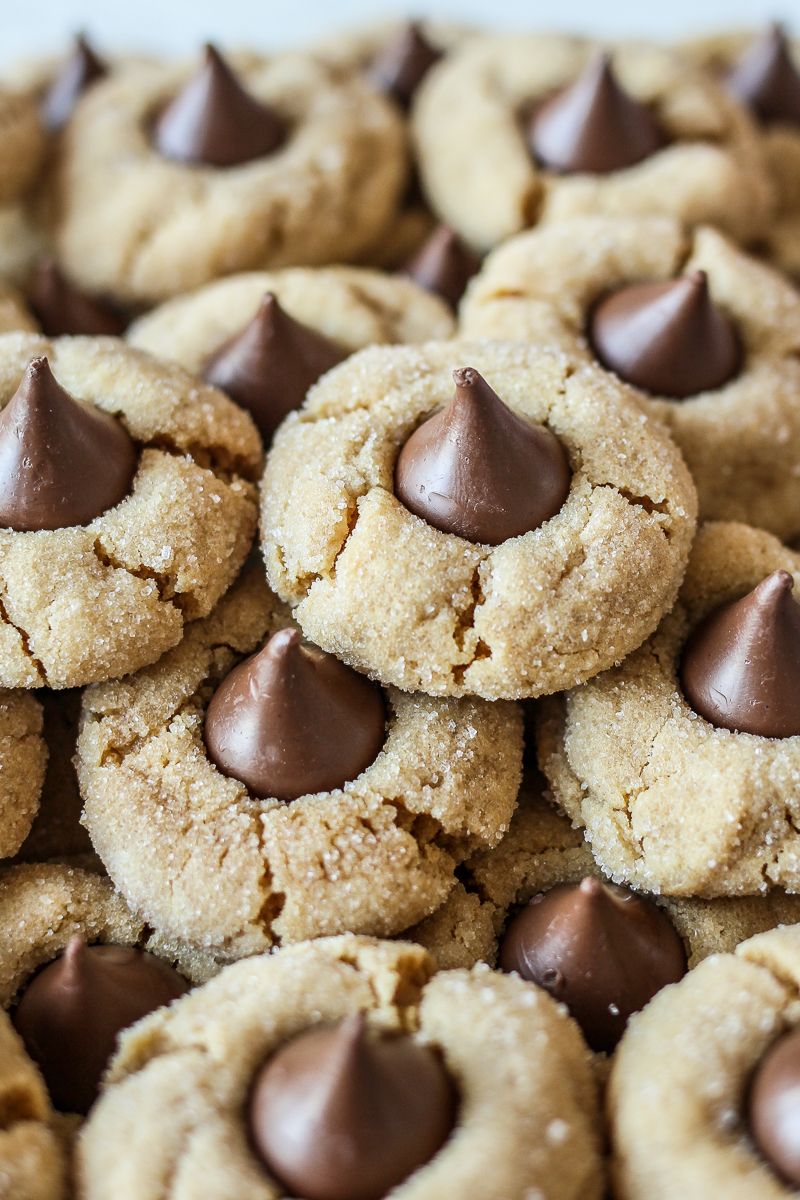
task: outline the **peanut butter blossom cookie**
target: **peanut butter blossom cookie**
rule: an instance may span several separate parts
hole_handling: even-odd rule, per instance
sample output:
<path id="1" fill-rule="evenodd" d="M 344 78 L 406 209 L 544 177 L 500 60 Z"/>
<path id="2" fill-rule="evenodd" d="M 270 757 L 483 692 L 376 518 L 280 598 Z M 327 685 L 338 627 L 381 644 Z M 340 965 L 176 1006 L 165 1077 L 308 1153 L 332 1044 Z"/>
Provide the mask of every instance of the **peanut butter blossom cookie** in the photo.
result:
<path id="1" fill-rule="evenodd" d="M 233 959 L 283 943 L 350 930 L 381 935 L 398 933 L 439 907 L 452 887 L 457 864 L 478 847 L 495 845 L 508 827 L 520 785 L 522 743 L 521 718 L 517 706 L 411 696 L 378 686 L 316 647 L 306 645 L 256 567 L 246 572 L 209 618 L 188 627 L 182 644 L 146 671 L 86 692 L 77 767 L 85 803 L 84 820 L 109 874 L 134 909 L 163 934 Z"/>
<path id="2" fill-rule="evenodd" d="M 675 987 L 667 988 L 632 1023 L 615 1057 L 609 1088 L 613 1174 L 619 1194 L 631 1200 L 661 1200 L 678 1195 L 693 1200 L 715 1194 L 737 1200 L 790 1200 L 800 1185 L 800 1055 L 798 1051 L 797 992 L 800 979 L 800 927 L 796 925 L 766 932 L 740 945 L 734 954 L 709 958 Z"/>
<path id="3" fill-rule="evenodd" d="M 441 343 L 421 347 L 368 348 L 327 374 L 279 431 L 267 464 L 262 496 L 262 538 L 270 585 L 291 604 L 303 631 L 319 645 L 386 683 L 431 694 L 514 698 L 553 692 L 592 676 L 639 645 L 674 601 L 694 528 L 695 494 L 682 460 L 662 428 L 644 416 L 618 382 L 561 354 L 503 343 Z"/>
<path id="4" fill-rule="evenodd" d="M 260 441 L 249 417 L 215 390 L 176 367 L 164 365 L 111 339 L 72 338 L 50 341 L 30 334 L 0 336 L 0 683 L 14 687 L 70 687 L 122 674 L 153 660 L 181 639 L 185 621 L 206 615 L 235 576 L 250 547 L 255 525 L 254 480 L 260 464 Z"/>
<path id="5" fill-rule="evenodd" d="M 787 280 L 739 250 L 711 228 L 688 234 L 678 223 L 665 218 L 582 217 L 520 235 L 490 255 L 462 307 L 461 334 L 559 344 L 567 352 L 600 364 L 637 390 L 646 409 L 665 422 L 682 451 L 697 486 L 701 514 L 707 518 L 740 520 L 767 528 L 787 540 L 800 532 L 800 414 L 796 400 L 800 386 L 800 297 Z"/>
<path id="6" fill-rule="evenodd" d="M 609 57 L 584 40 L 551 35 L 514 35 L 475 38 L 433 70 L 420 89 L 414 109 L 413 127 L 424 189 L 435 211 L 478 250 L 485 250 L 530 225 L 588 213 L 635 216 L 650 213 L 668 214 L 690 224 L 715 223 L 741 240 L 759 235 L 768 218 L 771 195 L 757 134 L 746 112 L 717 84 L 678 54 L 654 45 L 621 43 Z"/>
<path id="7" fill-rule="evenodd" d="M 43 720 L 41 704 L 31 695 L 23 691 L 0 689 L 0 858 L 7 858 L 17 853 L 30 831 L 39 808 L 48 754 L 42 731 Z"/>
<path id="8" fill-rule="evenodd" d="M 86 291 L 110 294 L 128 303 L 154 302 L 235 270 L 345 260 L 359 254 L 385 226 L 404 184 L 406 168 L 403 123 L 393 106 L 357 78 L 345 81 L 322 62 L 303 55 L 286 55 L 267 60 L 244 55 L 239 65 L 227 62 L 211 46 L 192 74 L 163 65 L 139 64 L 96 84 L 82 100 L 66 132 L 59 188 L 56 240 L 66 270 Z"/>
<path id="9" fill-rule="evenodd" d="M 41 1074 L 27 1054 L 7 1015 L 0 1012 L 0 1101 L 3 1117 L 0 1132 L 0 1183 L 4 1196 L 14 1200 L 64 1200 L 67 1194 L 67 1168 L 66 1157 L 56 1125 L 56 1119 Z"/>
<path id="10" fill-rule="evenodd" d="M 135 323 L 128 333 L 129 343 L 164 358 L 172 358 L 216 386 L 249 411 L 267 442 L 287 412 L 299 407 L 309 389 L 321 375 L 356 350 L 373 343 L 415 342 L 452 335 L 454 320 L 444 303 L 410 280 L 360 268 L 338 267 L 247 273 L 219 281 L 168 302 Z"/>
<path id="11" fill-rule="evenodd" d="M 667 894 L 712 896 L 756 894 L 777 886 L 800 892 L 800 848 L 796 831 L 796 778 L 800 763 L 800 718 L 796 682 L 800 675 L 800 607 L 792 595 L 800 559 L 769 535 L 742 525 L 709 523 L 699 531 L 678 603 L 653 637 L 621 665 L 580 689 L 547 701 L 540 710 L 539 754 L 555 798 L 573 820 L 585 827 L 597 860 L 613 878 Z"/>
<path id="12" fill-rule="evenodd" d="M 599 1115 L 589 1053 L 574 1023 L 543 991 L 485 968 L 436 974 L 432 960 L 420 947 L 347 936 L 285 949 L 230 966 L 214 981 L 142 1023 L 123 1038 L 104 1094 L 83 1131 L 78 1150 L 77 1177 L 86 1200 L 115 1193 L 137 1200 L 167 1200 L 170 1179 L 179 1179 L 186 1197 L 236 1195 L 262 1199 L 292 1194 L 312 1200 L 425 1200 L 459 1194 L 482 1200 L 525 1200 L 538 1192 L 555 1200 L 594 1200 L 603 1194 Z"/>

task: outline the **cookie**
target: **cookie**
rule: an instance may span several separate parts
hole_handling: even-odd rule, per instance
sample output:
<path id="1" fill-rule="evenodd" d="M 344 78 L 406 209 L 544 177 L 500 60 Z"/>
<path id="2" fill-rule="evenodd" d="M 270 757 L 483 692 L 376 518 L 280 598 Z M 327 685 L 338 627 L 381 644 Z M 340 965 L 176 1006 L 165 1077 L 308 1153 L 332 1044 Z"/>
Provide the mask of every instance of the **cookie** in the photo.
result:
<path id="1" fill-rule="evenodd" d="M 616 1055 L 609 1084 L 608 1107 L 611 1123 L 615 1194 L 626 1200 L 657 1200 L 678 1195 L 692 1200 L 713 1194 L 736 1200 L 779 1200 L 796 1195 L 795 1184 L 784 1182 L 753 1136 L 762 1106 L 773 1104 L 773 1136 L 781 1140 L 781 1113 L 774 1108 L 780 1094 L 767 1095 L 753 1114 L 750 1088 L 770 1049 L 775 1049 L 783 1033 L 796 1029 L 799 1013 L 797 1002 L 800 955 L 800 928 L 796 925 L 762 934 L 740 945 L 734 954 L 711 957 L 676 986 L 665 989 L 632 1023 Z"/>
<path id="2" fill-rule="evenodd" d="M 626 42 L 614 47 L 611 60 L 598 59 L 594 44 L 560 35 L 512 35 L 475 38 L 436 68 L 421 86 L 415 106 L 413 128 L 424 190 L 435 211 L 478 250 L 486 250 L 528 226 L 592 213 L 617 216 L 668 215 L 690 224 L 713 223 L 740 240 L 758 236 L 768 220 L 772 197 L 756 133 L 746 113 L 713 81 L 668 48 Z"/>
<path id="3" fill-rule="evenodd" d="M 516 698 L 556 691 L 594 675 L 639 645 L 673 602 L 694 528 L 695 492 L 679 454 L 663 429 L 643 415 L 624 387 L 598 370 L 555 352 L 504 343 L 457 342 L 413 347 L 369 347 L 332 371 L 312 390 L 302 410 L 288 417 L 275 439 L 264 476 L 261 516 L 264 555 L 271 587 L 292 606 L 303 631 L 320 646 L 388 684 L 429 694 Z M 444 450 L 420 446 L 431 429 Z M 407 466 L 399 499 L 399 460 Z M 442 475 L 426 482 L 418 472 Z M 449 443 L 446 422 L 455 422 Z"/>
<path id="4" fill-rule="evenodd" d="M 39 808 L 48 754 L 42 731 L 42 707 L 34 697 L 22 691 L 0 689 L 0 830 L 0 858 L 7 858 L 15 854 L 28 836 Z"/>
<path id="5" fill-rule="evenodd" d="M 778 26 L 764 31 L 720 33 L 681 44 L 681 51 L 708 72 L 737 99 L 747 107 L 756 123 L 763 154 L 776 197 L 774 216 L 758 237 L 758 246 L 774 263 L 793 276 L 800 276 L 800 43 L 788 39 Z"/>
<path id="6" fill-rule="evenodd" d="M 0 1185 L 3 1195 L 11 1200 L 62 1200 L 66 1195 L 67 1174 L 65 1156 L 55 1125 L 55 1118 L 41 1075 L 26 1053 L 7 1016 L 0 1012 L 0 1101 L 3 1117 L 0 1133 Z"/>
<path id="7" fill-rule="evenodd" d="M 377 688 L 324 656 L 319 668 L 332 675 L 329 692 L 320 693 L 324 680 L 291 699 L 286 670 L 306 678 L 299 645 L 282 645 L 288 659 L 271 659 L 291 623 L 287 612 L 268 591 L 258 567 L 246 572 L 209 618 L 188 627 L 182 644 L 153 667 L 119 682 L 85 692 L 77 771 L 85 803 L 84 820 L 98 854 L 129 903 L 159 932 L 233 959 L 274 945 L 349 930 L 379 934 L 396 933 L 440 906 L 453 884 L 456 865 L 477 846 L 495 844 L 508 826 L 519 787 L 522 737 L 520 715 L 514 705 L 430 699 Z M 249 709 L 232 731 L 225 691 L 237 677 L 245 680 L 232 702 L 242 713 L 250 695 L 282 695 L 286 707 L 271 718 L 281 730 L 283 772 L 266 774 L 259 747 L 270 743 L 268 710 Z M 377 726 L 359 761 L 338 761 L 336 745 L 323 747 L 314 722 L 317 702 L 320 721 L 338 732 L 338 742 L 354 746 L 363 732 Z M 230 674 L 272 634 L 264 651 L 245 661 L 244 669 L 278 671 L 274 676 Z M 296 701 L 303 710 L 286 725 L 284 715 Z M 358 730 L 347 725 L 359 704 Z M 243 740 L 252 720 L 255 745 Z"/>
<path id="8" fill-rule="evenodd" d="M 0 207 L 0 278 L 4 283 L 21 289 L 25 287 L 36 260 L 45 252 L 47 240 L 45 232 L 34 218 L 27 204 L 15 203 Z M 14 328 L 36 328 L 26 325 L 18 325 Z"/>
<path id="9" fill-rule="evenodd" d="M 223 275 L 242 270 L 343 261 L 357 256 L 385 226 L 405 183 L 406 154 L 404 126 L 392 106 L 357 80 L 341 81 L 332 69 L 306 55 L 285 55 L 266 60 L 247 55 L 233 70 L 211 49 L 199 69 L 140 64 L 100 82 L 85 96 L 67 130 L 58 184 L 58 252 L 66 271 L 83 289 L 131 303 L 154 303 Z M 218 145 L 200 144 L 212 128 L 221 130 Z"/>
<path id="10" fill-rule="evenodd" d="M 69 338 L 52 340 L 22 333 L 0 336 L 0 398 L 7 407 L 0 474 L 0 588 L 0 682 L 7 686 L 65 688 L 120 675 L 153 661 L 181 639 L 185 622 L 206 615 L 234 578 L 249 548 L 255 525 L 254 486 L 261 455 L 258 434 L 247 416 L 221 395 L 177 367 L 163 364 L 112 339 Z M 47 485 L 29 488 L 12 420 L 22 423 L 24 446 Z M 46 425 L 41 415 L 44 402 L 51 406 Z"/>
<path id="11" fill-rule="evenodd" d="M 0 284 L 0 333 L 18 331 L 37 332 L 37 323 L 28 309 L 22 296 L 16 289 Z"/>
<path id="12" fill-rule="evenodd" d="M 741 726 L 769 712 L 773 721 L 786 709 L 777 687 L 794 688 L 794 605 L 789 590 L 800 569 L 799 557 L 767 533 L 736 524 L 708 523 L 699 530 L 678 602 L 653 637 L 621 665 L 583 687 L 541 704 L 538 732 L 539 760 L 558 805 L 585 830 L 597 861 L 612 878 L 649 891 L 688 896 L 756 895 L 778 886 L 792 892 L 800 890 L 800 860 L 795 829 L 796 773 L 800 765 L 800 740 L 787 730 L 751 732 Z M 728 717 L 708 706 L 728 696 Z M 735 635 L 749 615 L 751 633 Z M 763 655 L 776 654 L 776 665 L 769 669 Z M 737 610 L 722 607 L 743 598 Z"/>
<path id="13" fill-rule="evenodd" d="M 278 1183 L 269 1151 L 280 1115 L 271 1104 L 269 1067 L 258 1076 L 259 1109 L 247 1102 L 254 1078 L 268 1056 L 285 1056 L 289 1111 L 317 1086 L 324 1063 L 339 1045 L 346 1057 L 359 1045 L 359 1071 L 372 1075 L 385 1055 L 385 1072 L 370 1094 L 406 1080 L 406 1137 L 393 1122 L 391 1105 L 349 1106 L 315 1105 L 320 1129 L 348 1132 L 347 1146 L 358 1145 L 358 1159 L 341 1165 L 340 1183 L 357 1169 L 363 1190 L 362 1159 L 368 1163 L 375 1196 L 390 1192 L 400 1200 L 456 1195 L 521 1200 L 539 1191 L 556 1200 L 601 1197 L 603 1188 L 598 1109 L 589 1056 L 575 1025 L 542 991 L 483 969 L 435 974 L 434 962 L 418 947 L 348 936 L 295 947 L 235 964 L 202 989 L 133 1029 L 123 1040 L 104 1095 L 84 1129 L 78 1150 L 78 1178 L 87 1200 L 117 1192 L 138 1200 L 160 1200 L 169 1193 L 164 1181 L 179 1178 L 185 1194 L 268 1196 L 324 1193 L 310 1190 L 331 1178 L 333 1164 L 315 1137 L 298 1163 L 312 1133 L 303 1119 L 295 1122 L 297 1155 L 287 1154 L 279 1165 L 295 1184 Z M 438 1120 L 446 1103 L 437 1089 L 449 1082 L 459 1100 L 444 1125 L 450 1135 L 437 1151 L 421 1145 L 420 1117 L 427 1107 Z M 413 1135 L 417 1169 L 410 1177 L 399 1159 Z M 320 1058 L 305 1065 L 297 1052 L 301 1037 Z M 260 1139 L 258 1150 L 250 1139 L 249 1124 Z M 338 1075 L 345 1056 L 330 1065 Z M 410 1086 L 424 1075 L 428 1086 Z M 386 1170 L 396 1174 L 387 1190 Z"/>
<path id="14" fill-rule="evenodd" d="M 8 205 L 20 198 L 33 185 L 42 162 L 45 148 L 45 135 L 34 103 L 30 97 L 5 87 L 0 87 L 0 205 Z"/>

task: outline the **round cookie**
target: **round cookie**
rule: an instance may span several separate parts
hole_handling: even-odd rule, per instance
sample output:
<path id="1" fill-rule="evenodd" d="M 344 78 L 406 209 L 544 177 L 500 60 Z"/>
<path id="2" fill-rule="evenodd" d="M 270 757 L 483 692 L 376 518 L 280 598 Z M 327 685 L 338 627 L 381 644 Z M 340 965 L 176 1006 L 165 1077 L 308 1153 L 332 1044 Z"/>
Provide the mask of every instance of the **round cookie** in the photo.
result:
<path id="1" fill-rule="evenodd" d="M 788 1200 L 797 1190 L 784 1183 L 757 1150 L 748 1125 L 745 1107 L 750 1081 L 764 1053 L 782 1032 L 796 1027 L 800 1014 L 796 996 L 800 979 L 800 925 L 766 932 L 740 945 L 734 955 L 718 955 L 707 960 L 678 984 L 664 990 L 632 1022 L 616 1054 L 609 1084 L 608 1101 L 612 1140 L 612 1171 L 616 1194 L 623 1200 L 663 1200 L 679 1195 L 686 1200 L 698 1200 L 711 1194 L 733 1200 Z"/>
<path id="2" fill-rule="evenodd" d="M 740 359 L 727 383 L 673 400 L 636 388 L 645 409 L 663 420 L 682 451 L 697 487 L 702 518 L 742 521 L 768 529 L 786 540 L 800 531 L 800 418 L 796 399 L 800 389 L 800 298 L 792 286 L 768 268 L 744 254 L 713 229 L 703 228 L 692 234 L 667 218 L 583 217 L 518 236 L 492 254 L 470 287 L 461 311 L 461 336 L 507 338 L 561 346 L 567 353 L 597 363 L 589 332 L 594 313 L 605 296 L 635 284 L 693 278 L 693 272 L 704 271 L 715 312 L 732 321 Z M 685 366 L 683 344 L 674 346 L 675 371 Z M 671 335 L 689 339 L 691 326 Z M 706 336 L 699 345 L 707 358 L 709 341 Z M 696 306 L 697 324 L 705 314 Z"/>
<path id="3" fill-rule="evenodd" d="M 800 277 L 800 123 L 780 121 L 762 123 L 756 115 L 756 121 L 763 154 L 776 197 L 775 211 L 771 220 L 758 236 L 757 245 L 777 265 L 792 276 Z M 680 51 L 725 85 L 726 79 L 759 40 L 773 36 L 767 31 L 739 31 L 715 34 L 681 44 Z M 783 50 L 796 71 L 800 72 L 800 40 L 784 39 Z"/>
<path id="4" fill-rule="evenodd" d="M 351 930 L 380 935 L 396 933 L 440 906 L 453 884 L 456 865 L 478 846 L 495 844 L 508 826 L 519 787 L 522 745 L 521 716 L 514 705 L 411 697 L 388 688 L 384 696 L 388 719 L 386 741 L 373 762 L 342 789 L 307 794 L 289 803 L 255 796 L 239 779 L 222 774 L 205 749 L 204 724 L 212 693 L 236 664 L 262 644 L 266 636 L 290 625 L 289 615 L 267 589 L 258 566 L 246 572 L 209 618 L 188 627 L 182 644 L 154 666 L 132 677 L 86 691 L 78 750 L 78 774 L 85 805 L 83 819 L 107 871 L 133 908 L 161 933 L 234 959 L 277 944 Z"/>
<path id="5" fill-rule="evenodd" d="M 454 321 L 447 304 L 407 279 L 357 267 L 290 268 L 279 272 L 254 272 L 228 277 L 163 304 L 134 323 L 126 335 L 130 344 L 160 357 L 174 360 L 197 375 L 220 346 L 245 328 L 254 317 L 266 293 L 272 292 L 288 315 L 341 346 L 343 356 L 372 344 L 418 342 L 435 338 L 445 339 L 453 335 Z"/>
<path id="6" fill-rule="evenodd" d="M 679 664 L 688 635 L 717 607 L 742 596 L 776 570 L 785 570 L 800 581 L 800 558 L 767 533 L 738 524 L 708 523 L 699 529 L 679 599 L 654 636 L 622 664 L 581 688 L 541 703 L 537 730 L 539 761 L 558 804 L 575 823 L 585 828 L 595 858 L 610 877 L 643 890 L 683 896 L 756 895 L 777 887 L 800 892 L 800 849 L 795 828 L 800 745 L 799 736 L 769 737 L 716 727 L 690 707 L 679 681 Z M 792 671 L 788 657 L 781 667 Z"/>
<path id="7" fill-rule="evenodd" d="M 0 87 L 0 205 L 8 205 L 20 198 L 30 187 L 34 181 L 41 165 L 46 145 L 44 131 L 32 98 L 6 87 Z"/>
<path id="8" fill-rule="evenodd" d="M 21 294 L 11 287 L 0 284 L 0 334 L 15 331 L 37 332 L 37 324 L 27 307 Z"/>
<path id="9" fill-rule="evenodd" d="M 27 1054 L 7 1015 L 0 1011 L 0 1109 L 3 1113 L 0 1134 L 0 1183 L 3 1195 L 11 1200 L 63 1200 L 67 1193 L 67 1172 L 64 1150 L 55 1126 L 55 1117 L 41 1075 Z"/>
<path id="10" fill-rule="evenodd" d="M 7 528 L 0 531 L 0 576 L 2 591 L 0 638 L 0 681 L 6 686 L 64 688 L 116 676 L 153 661 L 181 639 L 185 622 L 206 615 L 234 578 L 249 549 L 255 525 L 254 485 L 262 453 L 258 436 L 248 416 L 220 394 L 177 367 L 162 364 L 112 339 L 69 338 L 49 340 L 32 335 L 8 334 L 0 337 L 0 402 L 7 405 L 32 359 L 45 355 L 59 385 L 77 399 L 116 415 L 135 443 L 137 467 L 129 495 L 85 525 L 27 531 Z"/>
<path id="11" fill-rule="evenodd" d="M 670 49 L 628 42 L 614 47 L 612 68 L 625 93 L 618 106 L 634 102 L 638 120 L 654 121 L 662 144 L 633 164 L 595 175 L 583 169 L 569 174 L 539 166 L 526 143 L 524 123 L 558 92 L 572 84 L 589 68 L 597 48 L 584 40 L 553 35 L 512 35 L 475 38 L 431 72 L 421 87 L 415 107 L 413 126 L 424 189 L 436 213 L 479 250 L 486 250 L 530 225 L 591 213 L 633 216 L 662 213 L 692 224 L 713 223 L 741 240 L 759 235 L 769 217 L 771 190 L 765 175 L 758 139 L 747 114 L 712 81 Z M 606 93 L 614 88 L 606 78 Z"/>
<path id="12" fill-rule="evenodd" d="M 262 538 L 268 576 L 275 591 L 294 606 L 296 618 L 309 638 L 351 664 L 394 686 L 434 694 L 514 698 L 556 691 L 593 676 L 640 644 L 671 605 L 681 577 L 694 527 L 695 493 L 682 460 L 661 426 L 643 416 L 625 388 L 607 375 L 554 352 L 505 343 L 450 343 L 413 347 L 368 348 L 333 370 L 310 392 L 304 407 L 284 422 L 268 459 L 262 494 Z M 554 517 L 528 533 L 489 547 L 440 530 L 414 514 L 393 494 L 397 451 L 422 420 L 451 400 L 453 368 L 474 367 L 512 412 L 546 424 L 568 453 L 573 474 L 566 501 Z"/>
<path id="13" fill-rule="evenodd" d="M 264 1200 L 286 1194 L 255 1156 L 242 1112 L 255 1070 L 282 1044 L 311 1027 L 363 1012 L 370 1030 L 400 1033 L 437 1048 L 460 1096 L 454 1130 L 438 1153 L 390 1192 L 398 1200 L 421 1200 L 448 1195 L 522 1200 L 539 1190 L 554 1200 L 586 1200 L 603 1195 L 599 1117 L 590 1057 L 574 1024 L 543 992 L 480 967 L 471 972 L 434 973 L 434 962 L 418 947 L 347 936 L 285 949 L 232 965 L 207 986 L 139 1025 L 123 1038 L 105 1093 L 83 1131 L 78 1150 L 78 1177 L 86 1200 L 116 1192 L 137 1200 L 165 1200 L 165 1179 L 179 1178 L 186 1196 L 203 1194 L 211 1200 L 234 1194 Z"/>
<path id="14" fill-rule="evenodd" d="M 187 164 L 158 154 L 151 137 L 152 122 L 188 81 L 193 69 L 153 65 L 136 66 L 98 83 L 83 99 L 66 133 L 58 189 L 57 249 L 67 273 L 87 291 L 109 294 L 126 303 L 154 303 L 233 271 L 341 261 L 358 255 L 386 225 L 405 182 L 406 153 L 403 123 L 392 107 L 358 80 L 341 81 L 334 70 L 308 56 L 287 54 L 266 60 L 247 55 L 234 62 L 241 83 L 257 101 L 274 107 L 287 131 L 283 141 L 273 152 L 229 168 Z M 195 78 L 204 80 L 209 61 Z"/>
<path id="15" fill-rule="evenodd" d="M 37 699 L 23 691 L 0 689 L 0 858 L 7 858 L 17 853 L 30 831 L 39 808 L 48 754 L 42 731 L 42 708 Z"/>
<path id="16" fill-rule="evenodd" d="M 46 235 L 39 222 L 35 220 L 27 204 L 15 203 L 0 207 L 0 279 L 6 284 L 22 289 L 26 286 L 35 263 L 46 251 Z M 18 325 L 14 328 L 36 328 L 36 326 Z"/>

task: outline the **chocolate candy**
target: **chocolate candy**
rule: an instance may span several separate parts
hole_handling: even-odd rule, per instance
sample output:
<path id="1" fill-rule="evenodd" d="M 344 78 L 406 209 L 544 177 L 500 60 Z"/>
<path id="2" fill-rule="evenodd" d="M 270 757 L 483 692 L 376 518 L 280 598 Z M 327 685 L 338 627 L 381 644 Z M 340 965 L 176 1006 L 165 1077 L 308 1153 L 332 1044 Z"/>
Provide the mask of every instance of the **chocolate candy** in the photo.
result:
<path id="1" fill-rule="evenodd" d="M 53 529 L 86 524 L 121 501 L 129 492 L 137 463 L 137 450 L 125 429 L 114 417 L 72 398 L 56 381 L 44 356 L 31 360 L 21 384 L 0 415 L 0 526 L 22 531 Z"/>
<path id="2" fill-rule="evenodd" d="M 764 35 L 750 46 L 727 80 L 728 89 L 764 124 L 781 123 L 800 126 L 800 75 L 792 59 L 785 34 L 779 25 L 773 25 Z"/>
<path id="3" fill-rule="evenodd" d="M 310 1200 L 379 1200 L 437 1153 L 453 1129 L 456 1106 L 455 1088 L 436 1052 L 406 1036 L 370 1032 L 362 1014 L 303 1033 L 274 1054 L 257 1076 L 250 1103 L 250 1126 L 253 1143 L 266 1167 L 288 1194 Z"/>
<path id="4" fill-rule="evenodd" d="M 705 271 L 695 271 L 685 276 L 660 283 L 640 283 L 621 288 L 599 302 L 590 317 L 589 335 L 594 351 L 602 364 L 628 382 L 651 393 L 678 399 L 721 387 L 736 375 L 741 363 L 741 348 L 734 323 L 711 301 Z"/>
<path id="5" fill-rule="evenodd" d="M 793 1188 L 800 1188 L 800 1029 L 794 1029 L 779 1038 L 770 1048 L 760 1062 L 753 1077 L 748 1100 L 748 1115 L 751 1131 L 758 1148 L 775 1171 Z"/>
<path id="6" fill-rule="evenodd" d="M 578 79 L 537 108 L 531 116 L 528 127 L 528 137 L 532 153 L 543 168 L 562 174 L 586 173 L 603 174 L 630 167 L 659 151 L 665 145 L 665 137 L 651 111 L 623 90 L 615 79 L 608 54 L 598 54 L 589 63 Z"/>
<path id="7" fill-rule="evenodd" d="M 128 946 L 108 945 L 89 946 L 77 935 L 71 938 L 63 955 L 37 973 L 23 991 L 12 1018 L 29 1054 L 42 1070 L 54 1106 L 62 1112 L 87 1113 L 96 1098 L 103 1073 L 112 1054 L 119 1033 L 149 1013 L 184 994 L 188 989 L 187 981 L 163 961 L 150 954 Z"/>
<path id="8" fill-rule="evenodd" d="M 70 118 L 81 95 L 93 83 L 107 75 L 108 66 L 96 53 L 83 34 L 76 38 L 71 55 L 66 59 L 41 98 L 40 111 L 43 123 L 50 131 L 55 132 L 62 128 Z"/>
<path id="9" fill-rule="evenodd" d="M 477 371 L 469 367 L 453 370 L 456 392 L 449 406 L 423 423 L 410 437 L 400 451 L 395 470 L 395 494 L 409 510 L 434 527 L 474 542 L 495 545 L 539 527 L 561 509 L 570 488 L 571 472 L 566 453 L 557 438 L 543 426 L 531 423 L 510 410 Z"/>
<path id="10" fill-rule="evenodd" d="M 46 335 L 51 336 L 74 335 L 101 336 L 119 336 L 124 332 L 126 322 L 119 312 L 108 304 L 81 291 L 68 281 L 52 259 L 44 259 L 36 266 L 29 284 L 29 304 Z"/>
<path id="11" fill-rule="evenodd" d="M 800 734 L 800 607 L 791 596 L 794 580 L 786 570 L 774 571 L 743 598 L 721 606 L 705 618 L 686 643 L 680 669 L 681 684 L 688 703 L 701 716 L 717 727 L 773 738 L 783 738 Z"/>
<path id="12" fill-rule="evenodd" d="M 469 280 L 480 268 L 480 260 L 451 229 L 444 225 L 439 225 L 416 253 L 402 268 L 403 272 L 428 291 L 439 295 L 455 309 L 463 294 Z"/>
<path id="13" fill-rule="evenodd" d="M 378 90 L 391 97 L 404 109 L 409 108 L 415 92 L 427 72 L 442 56 L 442 52 L 429 43 L 418 22 L 409 22 L 397 33 L 396 37 L 377 54 L 367 70 L 368 79 Z"/>
<path id="14" fill-rule="evenodd" d="M 222 773 L 242 781 L 255 796 L 291 801 L 303 795 L 333 790 L 354 779 L 373 762 L 385 741 L 385 704 L 379 687 L 318 648 L 303 643 L 297 629 L 285 629 L 273 635 L 263 649 L 234 668 L 215 692 L 208 709 L 205 724 L 205 742 L 210 757 Z"/>
<path id="15" fill-rule="evenodd" d="M 515 972 L 542 987 L 566 1006 L 583 1031 L 589 1045 L 597 1051 L 610 1051 L 616 1046 L 631 1015 L 641 1009 L 661 988 L 682 978 L 688 968 L 683 943 L 665 913 L 651 901 L 626 889 L 588 876 L 578 884 L 561 884 L 536 897 L 510 921 L 500 948 L 499 962 L 502 970 Z"/>
<path id="16" fill-rule="evenodd" d="M 206 381 L 224 391 L 238 404 L 250 412 L 265 441 L 269 442 L 278 426 L 287 414 L 301 405 L 309 388 L 328 370 L 346 358 L 346 351 L 315 330 L 291 317 L 281 306 L 273 293 L 267 292 L 255 317 L 243 330 L 226 341 L 207 361 L 203 374 Z"/>
<path id="17" fill-rule="evenodd" d="M 215 48 L 207 44 L 203 65 L 161 113 L 154 126 L 153 138 L 156 149 L 164 156 L 184 163 L 220 167 L 232 167 L 274 153 L 285 140 L 288 132 L 284 118 L 275 110 L 257 100 L 244 89 L 236 76 Z"/>

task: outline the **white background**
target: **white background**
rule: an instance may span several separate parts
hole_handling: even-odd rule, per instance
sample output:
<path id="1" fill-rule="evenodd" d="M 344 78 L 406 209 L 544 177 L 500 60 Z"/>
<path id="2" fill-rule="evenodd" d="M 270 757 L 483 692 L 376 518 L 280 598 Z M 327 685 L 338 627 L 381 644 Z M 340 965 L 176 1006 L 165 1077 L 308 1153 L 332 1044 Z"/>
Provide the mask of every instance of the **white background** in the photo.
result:
<path id="1" fill-rule="evenodd" d="M 509 28 L 554 28 L 609 35 L 656 35 L 668 38 L 737 25 L 758 26 L 778 17 L 800 32 L 800 0 L 649 0 L 559 0 L 545 5 L 534 0 L 418 0 L 378 3 L 373 0 L 0 0 L 0 63 L 59 49 L 74 31 L 85 28 L 103 51 L 118 47 L 188 54 L 201 42 L 210 38 L 223 43 L 269 48 L 295 43 L 345 25 L 393 13 L 444 16 Z"/>

